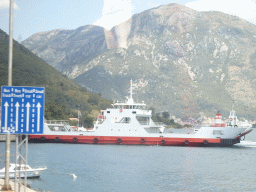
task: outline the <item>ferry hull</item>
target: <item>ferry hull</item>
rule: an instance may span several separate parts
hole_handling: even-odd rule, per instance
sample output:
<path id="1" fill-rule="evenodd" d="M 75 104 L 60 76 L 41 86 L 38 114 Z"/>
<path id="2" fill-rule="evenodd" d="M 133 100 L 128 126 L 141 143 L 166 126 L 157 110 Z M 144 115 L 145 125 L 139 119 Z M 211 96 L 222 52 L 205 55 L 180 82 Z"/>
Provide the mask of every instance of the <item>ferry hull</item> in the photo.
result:
<path id="1" fill-rule="evenodd" d="M 206 147 L 211 146 L 221 146 L 225 147 L 232 146 L 237 143 L 240 143 L 240 137 L 233 139 L 208 138 L 178 138 L 156 137 L 127 137 L 121 136 L 123 137 L 111 136 L 90 136 L 68 135 L 30 135 L 29 140 L 30 143 L 65 143 L 88 144 L 103 144 L 136 145 L 151 145 L 174 146 L 198 146 L 202 147 L 202 146 Z"/>

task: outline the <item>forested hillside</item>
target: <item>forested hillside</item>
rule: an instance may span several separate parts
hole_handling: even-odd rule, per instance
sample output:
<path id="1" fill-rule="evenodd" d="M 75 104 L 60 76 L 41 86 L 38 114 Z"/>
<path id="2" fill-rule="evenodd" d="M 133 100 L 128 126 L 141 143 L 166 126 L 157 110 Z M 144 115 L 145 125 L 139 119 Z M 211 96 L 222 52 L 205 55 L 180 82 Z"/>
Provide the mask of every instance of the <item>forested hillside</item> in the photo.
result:
<path id="1" fill-rule="evenodd" d="M 81 112 L 81 123 L 85 126 L 92 126 L 93 122 L 98 114 L 99 110 L 110 106 L 111 102 L 112 101 L 104 99 L 98 94 L 90 93 L 86 88 L 82 87 L 49 65 L 22 45 L 15 41 L 14 40 L 13 61 L 13 86 L 30 86 L 45 87 L 46 91 L 45 102 L 45 119 L 67 119 L 70 117 L 77 117 L 78 113 L 78 108 Z M 0 86 L 7 85 L 8 81 L 8 48 L 9 36 L 5 32 L 0 29 Z"/>

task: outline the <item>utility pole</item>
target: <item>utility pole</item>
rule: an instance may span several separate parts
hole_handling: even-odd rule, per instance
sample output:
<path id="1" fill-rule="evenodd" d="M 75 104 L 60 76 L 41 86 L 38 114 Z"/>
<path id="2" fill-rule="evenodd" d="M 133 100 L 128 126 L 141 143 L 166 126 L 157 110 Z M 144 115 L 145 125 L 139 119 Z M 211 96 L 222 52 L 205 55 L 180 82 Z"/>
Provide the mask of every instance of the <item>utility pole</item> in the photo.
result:
<path id="1" fill-rule="evenodd" d="M 78 122 L 77 126 L 79 129 L 79 114 L 80 112 L 78 107 Z"/>
<path id="2" fill-rule="evenodd" d="M 9 51 L 8 70 L 8 86 L 12 86 L 12 68 L 13 50 L 13 12 L 14 0 L 10 0 L 9 17 Z M 9 174 L 10 156 L 10 133 L 7 133 L 6 136 L 6 146 L 5 165 L 5 180 L 4 184 L 2 188 L 3 192 L 5 190 L 11 190 L 11 187 L 9 183 Z"/>

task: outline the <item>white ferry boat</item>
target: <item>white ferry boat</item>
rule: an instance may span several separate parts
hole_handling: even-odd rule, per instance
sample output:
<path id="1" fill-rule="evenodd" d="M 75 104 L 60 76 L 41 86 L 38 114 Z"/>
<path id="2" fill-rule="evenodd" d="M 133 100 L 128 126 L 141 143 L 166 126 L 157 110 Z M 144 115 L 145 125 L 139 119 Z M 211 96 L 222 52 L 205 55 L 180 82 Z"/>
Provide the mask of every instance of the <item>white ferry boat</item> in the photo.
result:
<path id="1" fill-rule="evenodd" d="M 132 82 L 131 80 L 130 96 L 125 103 L 121 103 L 117 102 L 112 104 L 113 108 L 109 108 L 101 111 L 97 121 L 94 125 L 93 129 L 85 131 L 74 131 L 66 124 L 44 123 L 44 133 L 39 135 L 29 135 L 29 142 L 47 142 L 70 143 L 101 144 L 115 144 L 138 145 L 156 145 L 179 146 L 232 146 L 235 144 L 240 142 L 240 138 L 253 130 L 249 127 L 241 127 L 237 126 L 237 118 L 233 109 L 230 113 L 228 125 L 222 122 L 221 114 L 218 113 L 215 118 L 215 123 L 210 126 L 204 126 L 200 128 L 172 129 L 166 129 L 163 124 L 156 124 L 151 118 L 152 111 L 145 109 L 146 105 L 144 102 L 140 103 L 133 102 L 132 93 Z M 58 126 L 58 130 L 51 127 Z"/>

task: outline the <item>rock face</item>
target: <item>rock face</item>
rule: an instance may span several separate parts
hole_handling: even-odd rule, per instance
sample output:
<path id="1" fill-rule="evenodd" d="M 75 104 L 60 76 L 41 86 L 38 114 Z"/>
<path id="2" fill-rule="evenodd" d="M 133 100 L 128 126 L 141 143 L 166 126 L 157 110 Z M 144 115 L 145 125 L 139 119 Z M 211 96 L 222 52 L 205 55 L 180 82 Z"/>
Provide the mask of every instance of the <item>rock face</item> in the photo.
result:
<path id="1" fill-rule="evenodd" d="M 76 70 L 80 66 L 86 65 L 88 62 L 102 53 L 107 49 L 105 41 L 104 28 L 96 26 L 84 26 L 74 30 L 70 30 L 60 29 L 47 32 L 41 32 L 33 35 L 21 43 L 34 52 L 37 55 L 60 71 L 69 76 L 77 76 Z"/>
<path id="2" fill-rule="evenodd" d="M 256 62 L 256 26 L 237 17 L 218 12 L 199 12 L 178 4 L 168 4 L 136 14 L 129 20 L 115 27 L 110 31 L 94 26 L 81 27 L 75 30 L 57 30 L 35 34 L 22 43 L 43 59 L 65 74 L 90 90 L 101 93 L 104 98 L 123 100 L 129 86 L 128 82 L 132 78 L 135 84 L 136 100 L 144 100 L 147 105 L 162 111 L 167 110 L 172 114 L 182 117 L 198 116 L 200 111 L 212 116 L 220 109 L 226 117 L 234 102 L 237 115 L 249 118 L 253 118 L 256 106 Z"/>

